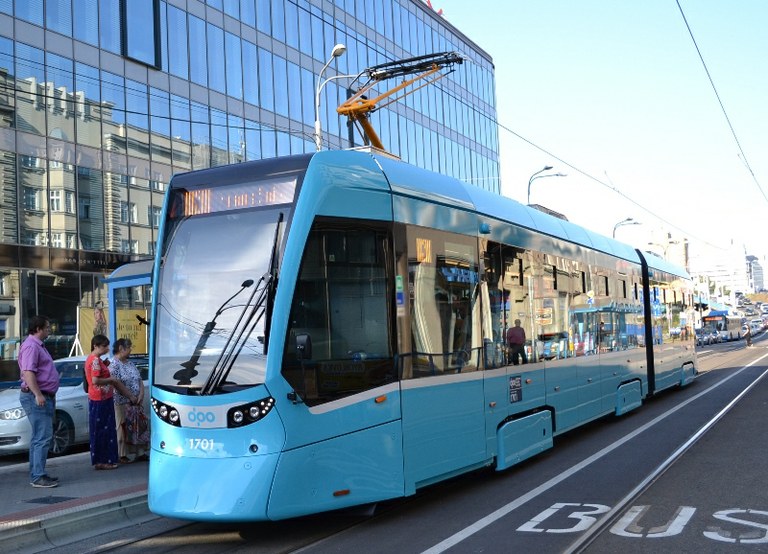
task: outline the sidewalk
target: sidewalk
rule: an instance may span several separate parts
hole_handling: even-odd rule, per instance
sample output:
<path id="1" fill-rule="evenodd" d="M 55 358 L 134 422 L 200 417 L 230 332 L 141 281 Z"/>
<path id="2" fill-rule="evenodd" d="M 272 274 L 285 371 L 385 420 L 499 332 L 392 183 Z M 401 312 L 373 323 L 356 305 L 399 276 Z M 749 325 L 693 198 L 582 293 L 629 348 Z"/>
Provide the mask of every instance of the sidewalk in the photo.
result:
<path id="1" fill-rule="evenodd" d="M 160 517 L 150 513 L 147 507 L 147 490 L 148 462 L 139 462 L 122 465 L 117 470 L 97 471 L 91 466 L 89 453 L 85 452 L 59 458 L 50 458 L 45 466 L 48 473 L 59 478 L 59 486 L 54 488 L 33 488 L 29 482 L 29 467 L 27 462 L 0 468 L 0 543 L 5 552 L 37 552 L 66 544 L 88 537 L 94 533 L 152 520 Z"/>

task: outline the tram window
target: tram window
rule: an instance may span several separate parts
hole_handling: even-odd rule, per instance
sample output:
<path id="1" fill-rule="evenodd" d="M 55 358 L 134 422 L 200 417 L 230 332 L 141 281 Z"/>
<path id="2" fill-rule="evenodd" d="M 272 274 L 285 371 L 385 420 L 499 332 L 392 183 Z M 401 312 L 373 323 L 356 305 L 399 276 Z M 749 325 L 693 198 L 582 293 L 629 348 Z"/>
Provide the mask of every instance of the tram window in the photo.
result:
<path id="1" fill-rule="evenodd" d="M 569 330 L 570 316 L 573 308 L 571 291 L 565 286 L 564 279 L 567 274 L 557 267 L 566 267 L 572 262 L 564 258 L 534 252 L 531 258 L 533 262 L 532 273 L 535 283 L 531 290 L 533 306 L 533 317 L 525 326 L 526 334 L 530 339 L 530 345 L 526 345 L 527 362 L 562 360 L 570 356 L 569 341 Z M 548 261 L 555 261 L 552 266 Z"/>
<path id="2" fill-rule="evenodd" d="M 377 224 L 370 227 L 324 221 L 315 224 L 308 238 L 291 308 L 282 372 L 285 378 L 308 405 L 314 405 L 376 387 L 394 381 L 396 377 L 391 335 L 391 266 L 388 230 Z M 301 357 L 297 349 L 297 336 L 304 345 L 311 344 L 311 355 Z"/>
<path id="3" fill-rule="evenodd" d="M 474 239 L 419 227 L 409 227 L 407 231 L 409 283 L 411 314 L 411 352 L 401 354 L 405 359 L 403 377 L 422 377 L 479 370 L 482 351 L 482 340 L 480 328 L 480 293 L 477 256 L 477 244 Z"/>
<path id="4" fill-rule="evenodd" d="M 483 308 L 483 328 L 484 363 L 486 368 L 501 367 L 507 363 L 508 354 L 505 339 L 507 330 L 513 326 L 515 317 L 525 321 L 531 320 L 527 314 L 528 303 L 524 302 L 525 297 L 523 260 L 524 250 L 484 240 L 481 243 L 485 281 L 481 285 Z M 526 312 L 521 316 L 520 311 Z"/>

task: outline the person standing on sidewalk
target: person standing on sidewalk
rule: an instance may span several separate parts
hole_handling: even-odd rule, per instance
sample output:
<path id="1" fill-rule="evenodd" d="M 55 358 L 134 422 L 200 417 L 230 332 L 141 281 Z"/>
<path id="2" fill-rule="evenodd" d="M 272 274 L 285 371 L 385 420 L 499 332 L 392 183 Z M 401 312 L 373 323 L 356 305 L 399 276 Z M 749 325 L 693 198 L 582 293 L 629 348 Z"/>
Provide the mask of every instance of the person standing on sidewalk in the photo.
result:
<path id="1" fill-rule="evenodd" d="M 129 358 L 132 348 L 132 342 L 126 338 L 121 338 L 115 341 L 113 348 L 114 356 L 109 366 L 112 377 L 121 382 L 136 398 L 138 402 L 134 404 L 117 389 L 113 396 L 115 412 L 120 463 L 131 463 L 135 461 L 147 459 L 146 452 L 148 442 L 143 442 L 144 437 L 134 430 L 134 433 L 129 433 L 129 423 L 136 423 L 141 418 L 145 418 L 142 407 L 145 392 L 143 383 L 139 369 Z"/>
<path id="2" fill-rule="evenodd" d="M 49 450 L 53 436 L 53 421 L 55 413 L 55 396 L 59 386 L 60 378 L 50 354 L 42 343 L 49 335 L 51 330 L 50 321 L 44 316 L 37 315 L 31 318 L 28 329 L 28 336 L 21 345 L 18 356 L 21 379 L 20 403 L 26 413 L 32 428 L 29 453 L 30 475 L 30 483 L 33 487 L 50 488 L 58 486 L 58 478 L 47 475 L 45 467 Z"/>
<path id="3" fill-rule="evenodd" d="M 118 380 L 111 376 L 109 369 L 101 357 L 109 351 L 109 340 L 106 336 L 98 334 L 91 339 L 91 352 L 85 363 L 85 374 L 88 381 L 89 427 L 91 462 L 95 470 L 110 470 L 118 468 L 119 457 L 113 396 L 113 388 L 116 388 L 132 402 L 136 402 L 136 397 Z"/>

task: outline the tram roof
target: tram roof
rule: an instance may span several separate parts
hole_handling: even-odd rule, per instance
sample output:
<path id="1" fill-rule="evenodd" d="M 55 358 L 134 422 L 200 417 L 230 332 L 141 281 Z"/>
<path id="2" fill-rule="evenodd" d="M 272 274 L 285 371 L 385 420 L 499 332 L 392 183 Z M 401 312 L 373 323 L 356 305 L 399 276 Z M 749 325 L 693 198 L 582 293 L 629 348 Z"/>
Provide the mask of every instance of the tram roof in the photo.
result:
<path id="1" fill-rule="evenodd" d="M 640 263 L 640 258 L 636 250 L 631 246 L 607 237 L 563 219 L 558 218 L 536 209 L 526 206 L 515 200 L 467 184 L 456 179 L 431 172 L 394 160 L 380 156 L 373 152 L 371 153 L 385 173 L 394 191 L 407 191 L 440 203 L 448 202 L 461 208 L 470 209 L 498 220 L 516 224 L 525 228 L 618 257 L 636 263 Z M 645 257 L 651 267 L 677 275 L 687 276 L 681 269 L 663 260 L 648 259 L 652 256 Z"/>

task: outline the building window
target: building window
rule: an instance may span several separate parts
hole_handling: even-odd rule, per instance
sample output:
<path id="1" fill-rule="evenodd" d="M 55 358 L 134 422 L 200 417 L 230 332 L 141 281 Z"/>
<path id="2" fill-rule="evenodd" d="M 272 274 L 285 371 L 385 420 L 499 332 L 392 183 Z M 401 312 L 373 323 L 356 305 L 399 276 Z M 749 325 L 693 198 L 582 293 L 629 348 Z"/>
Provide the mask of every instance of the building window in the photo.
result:
<path id="1" fill-rule="evenodd" d="M 27 230 L 22 230 L 22 244 L 30 246 L 46 246 L 47 238 L 46 234 L 42 232 Z"/>
<path id="2" fill-rule="evenodd" d="M 86 198 L 81 198 L 80 203 L 79 218 L 82 220 L 86 220 L 90 219 L 90 200 Z"/>
<path id="3" fill-rule="evenodd" d="M 150 188 L 151 190 L 156 191 L 165 191 L 165 183 L 155 180 L 150 180 L 149 182 Z"/>
<path id="4" fill-rule="evenodd" d="M 158 23 L 159 17 L 159 0 L 123 0 L 121 3 L 122 19 L 124 23 L 124 35 L 123 54 L 128 57 L 159 69 L 159 57 L 158 53 L 159 39 L 158 33 L 159 27 Z"/>
<path id="5" fill-rule="evenodd" d="M 31 156 L 21 155 L 21 165 L 25 168 L 41 168 L 43 167 L 42 163 L 43 159 Z"/>
<path id="6" fill-rule="evenodd" d="M 129 202 L 120 202 L 121 223 L 136 223 L 138 218 L 137 217 L 137 207 L 135 203 Z"/>
<path id="7" fill-rule="evenodd" d="M 65 191 L 65 209 L 66 213 L 73 214 L 75 213 L 75 196 L 74 192 L 70 191 Z"/>
<path id="8" fill-rule="evenodd" d="M 160 222 L 161 208 L 156 206 L 149 206 L 148 209 L 148 219 L 151 226 L 155 228 L 159 228 Z"/>
<path id="9" fill-rule="evenodd" d="M 62 190 L 50 190 L 50 212 L 62 212 L 61 194 Z"/>
<path id="10" fill-rule="evenodd" d="M 120 241 L 121 245 L 121 252 L 128 254 L 138 254 L 138 240 L 133 240 L 123 239 Z"/>
<path id="11" fill-rule="evenodd" d="M 24 206 L 26 210 L 33 211 L 39 211 L 41 208 L 40 196 L 42 191 L 31 187 L 24 187 Z"/>
<path id="12" fill-rule="evenodd" d="M 99 0 L 99 5 L 98 10 L 99 16 L 100 46 L 104 49 L 116 53 L 120 53 L 120 10 L 118 4 L 119 0 Z"/>

